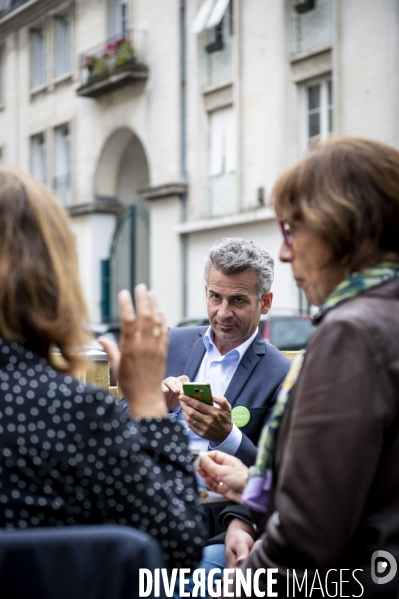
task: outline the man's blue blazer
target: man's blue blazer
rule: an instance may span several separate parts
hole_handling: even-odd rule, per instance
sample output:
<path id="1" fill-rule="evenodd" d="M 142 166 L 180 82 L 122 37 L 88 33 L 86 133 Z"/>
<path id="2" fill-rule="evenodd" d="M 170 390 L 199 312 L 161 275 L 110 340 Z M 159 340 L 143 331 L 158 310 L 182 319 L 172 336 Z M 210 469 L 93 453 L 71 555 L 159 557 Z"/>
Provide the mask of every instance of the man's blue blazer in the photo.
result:
<path id="1" fill-rule="evenodd" d="M 259 333 L 244 355 L 225 393 L 226 398 L 233 408 L 237 406 L 246 406 L 250 413 L 250 420 L 246 426 L 240 429 L 243 434 L 241 443 L 235 455 L 248 465 L 252 465 L 255 461 L 257 453 L 257 443 L 262 429 L 270 414 L 270 411 L 276 400 L 280 385 L 288 372 L 290 361 L 276 348 L 264 340 Z M 169 334 L 169 345 L 166 370 L 166 377 L 172 376 L 176 377 L 184 374 L 193 380 L 199 368 L 205 352 L 203 337 L 208 327 L 183 327 L 171 328 Z"/>

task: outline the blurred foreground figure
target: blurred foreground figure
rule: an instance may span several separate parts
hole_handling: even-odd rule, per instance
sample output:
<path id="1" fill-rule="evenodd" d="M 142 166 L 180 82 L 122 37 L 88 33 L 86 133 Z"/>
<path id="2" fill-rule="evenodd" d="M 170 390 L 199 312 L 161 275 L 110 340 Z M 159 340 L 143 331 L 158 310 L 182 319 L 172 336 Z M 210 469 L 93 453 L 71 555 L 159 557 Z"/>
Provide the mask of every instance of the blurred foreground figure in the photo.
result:
<path id="1" fill-rule="evenodd" d="M 255 544 L 256 534 L 249 524 L 236 518 L 229 525 L 226 541 L 227 562 L 247 544 L 252 551 L 245 561 L 237 560 L 240 569 L 279 568 L 278 585 L 279 596 L 352 596 L 398 598 L 399 576 L 396 572 L 399 553 L 399 151 L 379 143 L 360 139 L 339 138 L 330 140 L 289 168 L 277 181 L 274 192 L 275 207 L 284 237 L 279 259 L 291 264 L 294 278 L 311 302 L 320 306 L 318 325 L 305 353 L 294 361 L 278 399 L 269 425 L 262 433 L 255 465 L 249 470 L 236 458 L 217 452 L 201 455 L 202 474 L 209 487 L 251 508 L 260 536 L 259 542 Z M 267 591 L 266 574 L 261 580 L 261 589 Z"/>
<path id="2" fill-rule="evenodd" d="M 122 324 L 119 382 L 127 400 L 132 419 L 116 411 L 114 398 L 103 390 L 78 382 L 71 374 L 83 360 L 79 355 L 86 341 L 87 313 L 78 277 L 74 240 L 66 214 L 48 189 L 24 173 L 1 166 L 0 171 L 0 449 L 0 526 L 9 530 L 40 526 L 110 523 L 133 526 L 149 533 L 159 541 L 165 559 L 171 567 L 193 567 L 199 560 L 204 533 L 186 436 L 181 424 L 169 420 L 161 387 L 167 347 L 167 331 L 163 317 L 152 294 L 141 284 L 135 289 L 139 316 L 137 320 L 129 292 L 123 291 L 119 296 Z M 60 349 L 63 365 L 51 352 L 56 348 Z"/>

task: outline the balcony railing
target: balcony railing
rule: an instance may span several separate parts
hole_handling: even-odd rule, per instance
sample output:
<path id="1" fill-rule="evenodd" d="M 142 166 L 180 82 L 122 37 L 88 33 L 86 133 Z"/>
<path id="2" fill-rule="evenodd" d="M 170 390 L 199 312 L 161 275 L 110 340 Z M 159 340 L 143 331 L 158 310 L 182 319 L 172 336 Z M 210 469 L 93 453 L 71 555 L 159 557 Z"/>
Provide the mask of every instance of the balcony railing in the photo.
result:
<path id="1" fill-rule="evenodd" d="M 331 0 L 317 0 L 315 8 L 303 13 L 298 13 L 294 10 L 292 14 L 292 54 L 294 55 L 313 50 L 332 43 L 332 29 Z"/>
<path id="2" fill-rule="evenodd" d="M 96 97 L 138 80 L 148 79 L 148 68 L 146 64 L 146 31 L 132 29 L 125 32 L 123 36 L 115 36 L 108 39 L 104 43 L 89 50 L 80 56 L 80 86 L 77 91 L 78 95 Z"/>

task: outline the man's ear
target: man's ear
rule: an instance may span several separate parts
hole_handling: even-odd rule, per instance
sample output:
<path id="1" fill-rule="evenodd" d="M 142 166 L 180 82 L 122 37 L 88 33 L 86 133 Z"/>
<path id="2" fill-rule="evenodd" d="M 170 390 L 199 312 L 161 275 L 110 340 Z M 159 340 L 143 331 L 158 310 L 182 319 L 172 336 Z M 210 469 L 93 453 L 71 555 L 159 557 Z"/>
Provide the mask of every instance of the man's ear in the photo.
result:
<path id="1" fill-rule="evenodd" d="M 266 291 L 261 300 L 262 307 L 261 310 L 262 315 L 263 314 L 267 314 L 271 307 L 272 303 L 273 296 L 273 292 L 269 291 L 267 293 Z"/>

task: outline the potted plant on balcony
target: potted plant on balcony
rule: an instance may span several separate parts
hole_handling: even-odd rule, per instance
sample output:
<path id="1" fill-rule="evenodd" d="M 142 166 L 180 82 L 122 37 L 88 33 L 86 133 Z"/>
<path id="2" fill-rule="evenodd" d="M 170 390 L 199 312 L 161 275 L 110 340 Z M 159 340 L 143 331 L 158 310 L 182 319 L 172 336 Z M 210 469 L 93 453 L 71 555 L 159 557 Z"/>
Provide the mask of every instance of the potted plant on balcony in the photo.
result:
<path id="1" fill-rule="evenodd" d="M 129 39 L 119 39 L 115 44 L 115 67 L 117 68 L 128 65 L 135 61 L 135 52 L 134 48 L 131 43 Z"/>
<path id="2" fill-rule="evenodd" d="M 89 80 L 109 74 L 110 70 L 109 62 L 107 57 L 103 55 L 101 56 L 91 56 L 89 55 L 85 57 L 84 66 L 88 69 L 89 73 Z"/>
<path id="3" fill-rule="evenodd" d="M 132 63 L 135 62 L 135 51 L 129 39 L 121 38 L 121 39 L 108 43 L 101 55 L 86 55 L 83 62 L 83 66 L 88 69 L 89 74 L 88 81 L 89 82 L 96 78 L 108 75 L 117 69 Z"/>

